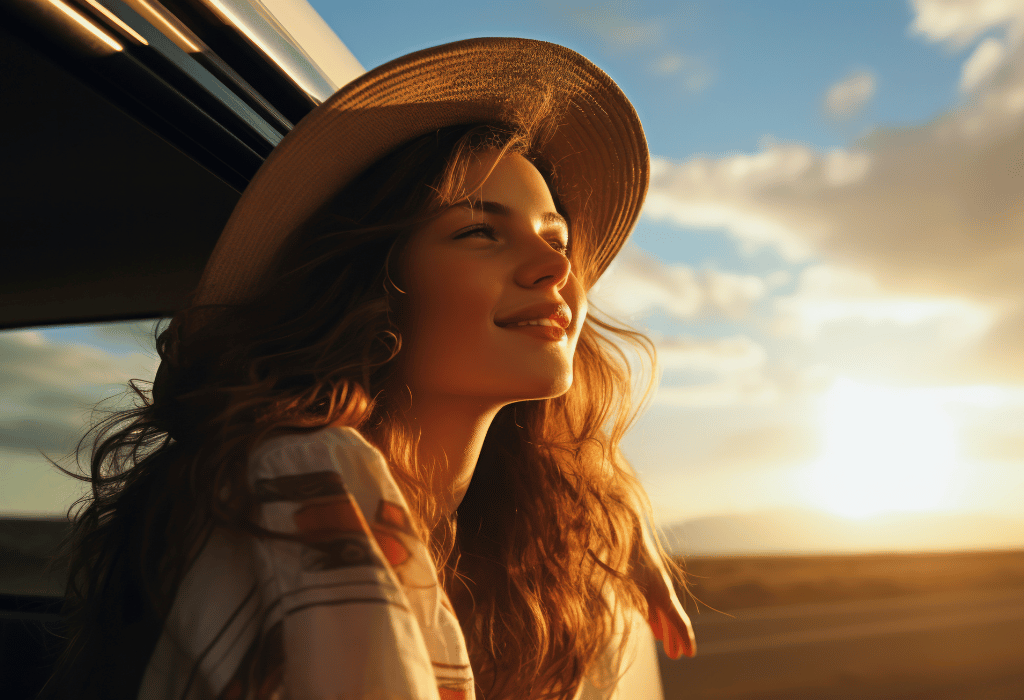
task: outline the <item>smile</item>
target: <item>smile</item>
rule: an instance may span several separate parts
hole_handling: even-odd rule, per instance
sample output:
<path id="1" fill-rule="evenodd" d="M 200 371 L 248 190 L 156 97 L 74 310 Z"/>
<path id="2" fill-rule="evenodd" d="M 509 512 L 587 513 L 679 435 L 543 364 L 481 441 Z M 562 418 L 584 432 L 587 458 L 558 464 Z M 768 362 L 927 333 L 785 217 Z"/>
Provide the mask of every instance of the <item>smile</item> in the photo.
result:
<path id="1" fill-rule="evenodd" d="M 517 327 L 529 325 L 538 326 L 547 326 L 561 328 L 562 325 L 549 318 L 539 318 L 541 319 L 524 320 L 513 325 Z"/>
<path id="2" fill-rule="evenodd" d="M 557 326 L 562 329 L 566 329 L 571 325 L 572 313 L 570 308 L 562 302 L 553 302 L 544 302 L 523 308 L 517 312 L 503 318 L 495 320 L 495 324 L 503 328 L 527 325 L 540 326 Z"/>
<path id="3" fill-rule="evenodd" d="M 567 337 L 566 331 L 559 325 L 546 319 L 538 319 L 537 321 L 521 322 L 518 324 L 505 326 L 504 329 L 535 337 L 542 340 L 551 341 L 564 341 Z"/>

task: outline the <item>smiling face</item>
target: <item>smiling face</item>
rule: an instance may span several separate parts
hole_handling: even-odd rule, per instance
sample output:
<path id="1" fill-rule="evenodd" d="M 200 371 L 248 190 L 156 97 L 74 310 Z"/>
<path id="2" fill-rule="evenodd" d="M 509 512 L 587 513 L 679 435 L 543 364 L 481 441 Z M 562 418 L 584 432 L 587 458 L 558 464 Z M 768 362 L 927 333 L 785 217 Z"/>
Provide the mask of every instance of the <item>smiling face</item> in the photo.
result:
<path id="1" fill-rule="evenodd" d="M 399 357 L 401 377 L 415 396 L 479 398 L 484 401 L 502 403 L 559 396 L 571 387 L 574 349 L 587 311 L 585 293 L 573 274 L 567 256 L 568 230 L 539 171 L 521 155 L 509 154 L 497 161 L 497 151 L 485 151 L 472 160 L 465 181 L 471 198 L 446 210 L 412 234 L 401 258 L 399 278 L 404 295 L 402 316 L 403 350 Z"/>

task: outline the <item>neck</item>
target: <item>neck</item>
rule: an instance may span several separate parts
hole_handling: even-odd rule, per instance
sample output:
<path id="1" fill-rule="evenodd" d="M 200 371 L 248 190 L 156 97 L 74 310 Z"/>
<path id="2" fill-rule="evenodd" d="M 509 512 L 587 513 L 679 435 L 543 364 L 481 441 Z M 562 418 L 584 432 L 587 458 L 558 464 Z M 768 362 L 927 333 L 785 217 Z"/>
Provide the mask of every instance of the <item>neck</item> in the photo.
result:
<path id="1" fill-rule="evenodd" d="M 420 436 L 417 455 L 420 464 L 433 465 L 430 471 L 434 496 L 441 507 L 441 514 L 451 515 L 461 502 L 472 478 L 489 426 L 503 404 L 495 404 L 484 399 L 443 396 L 418 396 L 400 414 L 414 434 Z"/>

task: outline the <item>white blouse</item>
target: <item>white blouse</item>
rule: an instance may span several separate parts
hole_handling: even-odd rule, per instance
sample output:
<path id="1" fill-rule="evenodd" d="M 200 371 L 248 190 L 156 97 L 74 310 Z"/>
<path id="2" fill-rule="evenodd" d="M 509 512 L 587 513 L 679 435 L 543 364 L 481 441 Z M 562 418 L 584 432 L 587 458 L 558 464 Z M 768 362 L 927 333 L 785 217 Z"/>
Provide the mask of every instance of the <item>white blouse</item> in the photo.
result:
<path id="1" fill-rule="evenodd" d="M 251 454 L 249 476 L 260 503 L 259 525 L 268 530 L 298 535 L 301 541 L 259 538 L 215 529 L 185 576 L 143 676 L 139 700 L 474 700 L 473 677 L 463 634 L 424 545 L 412 530 L 408 507 L 381 454 L 354 429 L 334 427 L 312 433 L 284 435 L 265 442 Z M 632 628 L 625 659 L 606 652 L 577 696 L 579 700 L 611 699 L 619 695 L 607 681 L 627 669 L 618 686 L 630 689 L 629 698 L 662 700 L 653 637 L 639 614 L 631 613 L 633 620 L 619 620 L 620 629 Z"/>

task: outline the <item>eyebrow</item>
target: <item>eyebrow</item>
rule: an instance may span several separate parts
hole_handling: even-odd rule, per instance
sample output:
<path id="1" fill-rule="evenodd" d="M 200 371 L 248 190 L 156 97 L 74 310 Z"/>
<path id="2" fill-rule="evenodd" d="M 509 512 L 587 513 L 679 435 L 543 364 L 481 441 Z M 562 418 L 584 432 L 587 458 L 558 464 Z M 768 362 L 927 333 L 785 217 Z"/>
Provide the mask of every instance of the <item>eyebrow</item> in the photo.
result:
<path id="1" fill-rule="evenodd" d="M 479 200 L 471 201 L 467 199 L 454 205 L 472 210 L 480 210 L 484 212 L 509 217 L 513 215 L 512 209 L 505 205 L 498 202 Z M 547 212 L 541 216 L 542 225 L 551 226 L 560 226 L 568 230 L 569 228 L 567 220 L 560 214 L 553 212 Z"/>

